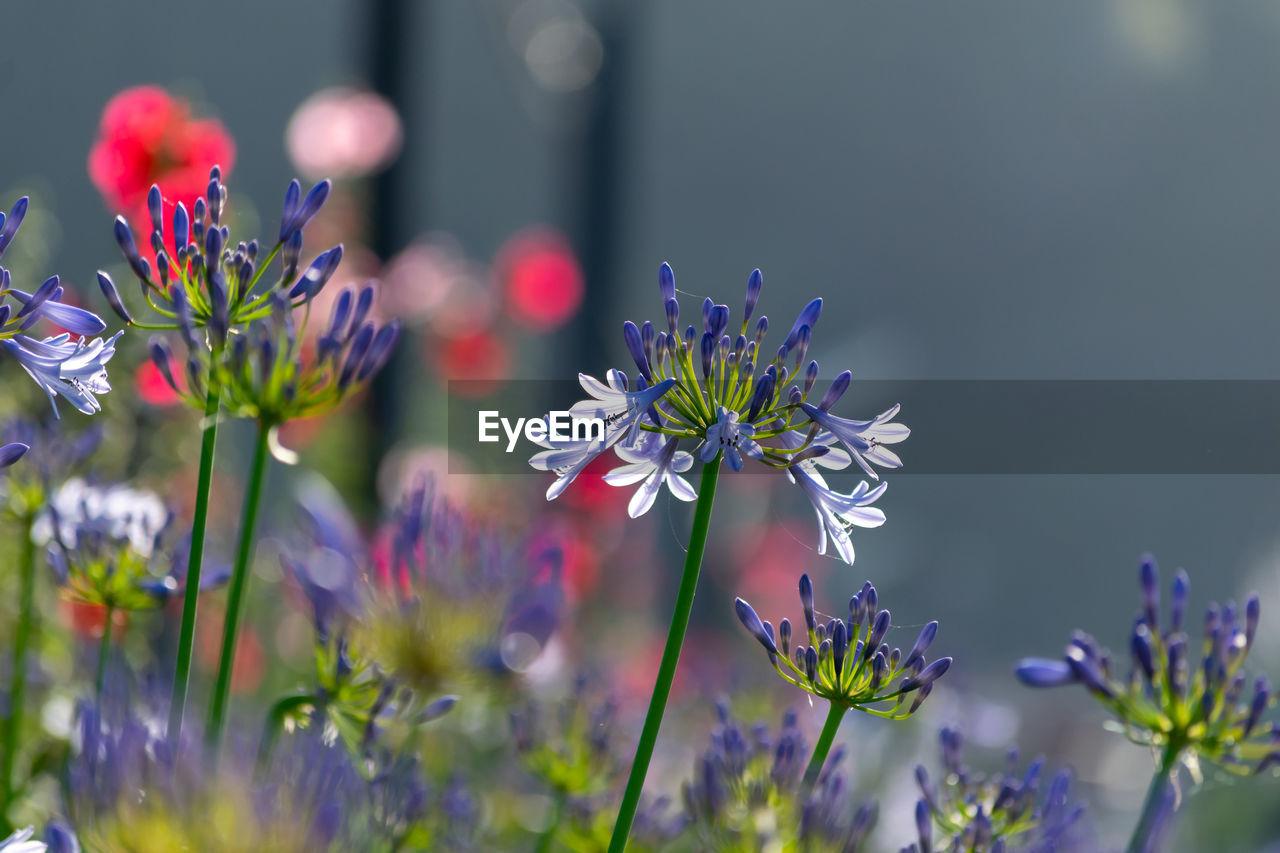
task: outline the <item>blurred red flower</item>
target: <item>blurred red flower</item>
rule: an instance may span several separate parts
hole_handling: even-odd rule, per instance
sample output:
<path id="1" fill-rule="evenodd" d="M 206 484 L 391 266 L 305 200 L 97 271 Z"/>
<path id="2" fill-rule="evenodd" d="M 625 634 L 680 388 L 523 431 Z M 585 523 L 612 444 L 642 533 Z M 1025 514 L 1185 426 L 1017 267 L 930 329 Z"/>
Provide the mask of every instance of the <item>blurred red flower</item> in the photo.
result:
<path id="1" fill-rule="evenodd" d="M 146 85 L 123 90 L 108 102 L 101 117 L 97 137 L 88 158 L 88 174 L 109 208 L 125 214 L 140 233 L 151 233 L 145 198 L 152 184 L 160 185 L 164 199 L 166 221 L 179 200 L 190 209 L 207 188 L 209 171 L 213 165 L 220 165 L 225 179 L 233 166 L 235 145 L 225 127 L 215 119 L 193 119 L 189 104 L 155 85 Z"/>
<path id="2" fill-rule="evenodd" d="M 468 396 L 483 396 L 495 390 L 508 375 L 510 356 L 507 348 L 501 337 L 487 332 L 478 332 L 444 340 L 440 345 L 437 355 L 438 368 L 445 380 L 466 380 L 466 384 L 455 386 L 454 392 Z"/>
<path id="3" fill-rule="evenodd" d="M 504 282 L 512 318 L 533 330 L 546 331 L 561 325 L 577 311 L 583 298 L 583 273 L 567 241 L 558 233 L 548 228 L 536 227 L 519 232 L 509 239 L 499 253 L 496 265 L 500 280 Z"/>
<path id="4" fill-rule="evenodd" d="M 139 397 L 150 406 L 167 407 L 180 404 L 182 400 L 165 379 L 152 360 L 146 360 L 139 365 L 134 378 L 135 389 Z M 176 371 L 174 379 L 185 387 L 184 374 Z"/>

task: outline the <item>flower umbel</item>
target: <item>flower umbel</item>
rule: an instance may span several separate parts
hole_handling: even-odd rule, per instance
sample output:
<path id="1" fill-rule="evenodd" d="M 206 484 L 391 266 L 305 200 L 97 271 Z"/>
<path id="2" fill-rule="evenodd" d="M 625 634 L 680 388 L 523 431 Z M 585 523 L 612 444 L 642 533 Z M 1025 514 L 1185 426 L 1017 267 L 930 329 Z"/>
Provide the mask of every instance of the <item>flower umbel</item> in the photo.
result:
<path id="1" fill-rule="evenodd" d="M 807 573 L 800 578 L 799 589 L 804 615 L 807 644 L 798 642 L 792 647 L 793 631 L 790 619 L 782 619 L 775 634 L 772 624 L 762 620 L 744 599 L 734 601 L 739 620 L 765 649 L 774 668 L 784 680 L 841 708 L 853 709 L 889 719 L 903 719 L 915 712 L 930 694 L 934 682 L 949 670 L 953 658 L 945 657 L 926 663 L 925 654 L 937 634 L 938 622 L 927 623 L 911 648 L 906 654 L 884 642 L 890 626 L 890 611 L 877 608 L 878 596 L 870 581 L 850 599 L 848 620 L 836 617 L 820 623 L 814 609 L 812 583 Z"/>
<path id="2" fill-rule="evenodd" d="M 111 391 L 105 367 L 114 355 L 117 334 L 106 340 L 89 337 L 104 332 L 106 325 L 97 315 L 61 301 L 65 292 L 58 276 L 51 277 L 31 294 L 12 286 L 10 271 L 0 266 L 0 347 L 16 360 L 49 397 L 57 416 L 56 397 L 62 396 L 83 413 L 91 415 L 102 409 L 96 395 Z M 14 205 L 7 218 L 0 212 L 0 259 L 15 236 L 28 210 L 29 198 L 23 197 Z M 42 318 L 65 329 L 64 333 L 42 339 L 33 338 L 25 333 Z M 11 297 L 16 305 L 5 303 L 5 297 Z"/>
<path id="3" fill-rule="evenodd" d="M 1209 604 L 1204 621 L 1204 636 L 1197 652 L 1184 628 L 1190 578 L 1179 570 L 1172 585 L 1167 630 L 1159 625 L 1160 598 L 1158 569 L 1153 557 L 1146 556 L 1139 571 L 1142 606 L 1129 638 L 1130 666 L 1127 673 L 1119 673 L 1110 655 L 1088 633 L 1075 632 L 1062 660 L 1025 659 L 1017 667 L 1017 676 L 1027 686 L 1046 687 L 1080 683 L 1115 716 L 1129 740 L 1175 754 L 1198 779 L 1200 761 L 1211 761 L 1236 774 L 1259 772 L 1280 761 L 1280 724 L 1262 721 L 1265 712 L 1276 704 L 1276 695 L 1264 675 L 1251 680 L 1242 669 L 1253 644 L 1260 618 L 1260 603 L 1256 594 L 1250 594 L 1241 613 L 1234 602 Z"/>
<path id="4" fill-rule="evenodd" d="M 917 766 L 915 776 L 923 798 L 916 805 L 918 843 L 904 849 L 910 853 L 957 850 L 985 853 L 1021 852 L 1026 853 L 1050 853 L 1074 848 L 1064 846 L 1083 812 L 1083 806 L 1069 807 L 1067 796 L 1070 774 L 1064 770 L 1053 777 L 1042 801 L 1039 793 L 1044 760 L 1037 759 L 1023 772 L 1017 771 L 1018 751 L 1009 751 L 1007 771 L 989 777 L 974 773 L 961 761 L 962 737 L 958 731 L 944 728 L 940 734 L 944 774 L 936 786 L 923 766 Z"/>
<path id="5" fill-rule="evenodd" d="M 97 486 L 75 477 L 65 482 L 53 495 L 45 512 L 35 519 L 31 535 L 36 544 L 48 546 L 48 558 L 57 581 L 69 599 L 114 610 L 138 610 L 158 607 L 185 587 L 186 543 L 175 543 L 174 515 L 156 495 L 121 485 Z M 201 581 L 202 590 L 215 586 L 227 579 L 226 570 L 210 572 Z"/>
<path id="6" fill-rule="evenodd" d="M 790 481 L 799 484 L 818 512 L 824 554 L 828 535 L 834 538 L 838 554 L 849 563 L 854 557 L 848 535 L 852 526 L 876 526 L 885 520 L 881 511 L 867 508 L 883 494 L 883 485 L 875 489 L 864 483 L 847 495 L 832 491 L 813 469 L 813 461 L 831 454 L 834 468 L 856 461 L 871 478 L 879 479 L 875 468 L 900 468 L 901 460 L 885 446 L 906 440 L 910 429 L 893 421 L 899 411 L 896 405 L 869 421 L 846 420 L 829 411 L 850 386 L 851 373 L 840 373 L 815 406 L 810 401 L 819 373 L 817 361 L 806 360 L 812 332 L 821 312 L 822 299 L 814 299 L 803 309 L 780 347 L 772 355 L 764 350 L 768 318 L 758 318 L 748 339 L 748 331 L 764 281 L 758 269 L 749 276 L 742 324 L 736 337 L 729 334 L 730 308 L 706 299 L 701 308 L 701 330 L 691 324 L 681 333 L 674 275 L 669 265 L 661 265 L 659 283 L 668 329 L 659 332 L 651 322 L 623 324 L 623 338 L 637 369 L 636 392 L 628 392 L 626 374 L 611 369 L 607 385 L 583 374 L 580 381 L 594 399 L 577 404 L 570 412 L 580 417 L 601 416 L 608 425 L 604 440 L 543 441 L 548 450 L 532 457 L 532 467 L 556 472 L 558 478 L 546 495 L 555 499 L 592 458 L 612 447 L 629 467 L 606 482 L 621 486 L 644 480 L 628 511 L 633 517 L 647 512 L 663 482 L 681 500 L 692 500 L 693 491 L 683 479 L 667 474 L 688 469 L 671 464 L 692 454 L 708 465 L 721 457 L 733 471 L 743 471 L 747 459 L 788 472 Z M 645 433 L 666 436 L 662 443 L 644 438 Z M 848 451 L 834 449 L 837 441 Z M 644 472 L 635 465 L 648 464 Z"/>
<path id="7" fill-rule="evenodd" d="M 166 208 L 159 186 L 153 186 L 147 198 L 152 227 L 150 246 L 155 256 L 155 270 L 141 254 L 125 217 L 116 217 L 114 235 L 132 272 L 140 281 L 143 298 L 157 319 L 152 324 L 135 321 L 109 274 L 99 271 L 98 283 L 110 305 L 125 322 L 142 328 L 180 330 L 188 352 L 186 388 L 179 389 L 173 374 L 172 358 L 166 343 L 153 341 L 152 355 L 166 380 L 192 405 L 203 409 L 210 357 L 221 355 L 231 335 L 241 335 L 248 324 L 272 314 L 272 297 L 279 294 L 291 309 L 306 305 L 332 276 L 343 253 L 340 245 L 319 254 L 299 276 L 303 228 L 314 218 L 329 195 L 329 181 L 318 183 L 304 198 L 297 180 L 291 183 L 286 194 L 279 235 L 272 248 L 263 255 L 257 240 L 232 244 L 229 226 L 223 224 L 228 194 L 217 165 L 211 171 L 205 197 L 197 199 L 190 213 L 180 200 L 173 209 L 170 233 L 166 236 L 163 212 Z M 269 286 L 258 287 L 268 269 L 279 256 L 279 274 Z"/>

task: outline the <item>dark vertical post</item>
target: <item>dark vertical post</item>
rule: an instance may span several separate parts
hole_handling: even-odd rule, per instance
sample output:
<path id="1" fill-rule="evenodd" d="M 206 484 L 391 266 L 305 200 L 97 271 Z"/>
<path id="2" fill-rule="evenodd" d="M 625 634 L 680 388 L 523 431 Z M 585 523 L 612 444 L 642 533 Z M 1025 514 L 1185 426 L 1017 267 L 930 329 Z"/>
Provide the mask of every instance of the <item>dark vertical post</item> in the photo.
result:
<path id="1" fill-rule="evenodd" d="M 603 47 L 603 61 L 591 92 L 578 150 L 568 152 L 580 166 L 575 177 L 576 203 L 571 214 L 573 238 L 581 261 L 591 309 L 580 314 L 570 331 L 576 346 L 566 353 L 575 371 L 585 365 L 598 364 L 615 338 L 598 319 L 617 315 L 610 308 L 615 286 L 622 187 L 622 154 L 632 12 L 631 2 L 602 3 L 595 22 Z"/>
<path id="2" fill-rule="evenodd" d="M 368 10 L 369 38 L 366 57 L 370 84 L 375 91 L 387 99 L 400 115 L 409 142 L 392 165 L 374 178 L 369 213 L 370 247 L 383 262 L 387 261 L 413 237 L 407 229 L 408 209 L 406 198 L 410 157 L 421 156 L 421 141 L 413 136 L 415 105 L 409 102 L 410 85 L 407 76 L 407 56 L 410 42 L 419 53 L 425 50 L 423 29 L 411 28 L 410 18 L 429 20 L 430 4 L 420 1 L 413 16 L 409 0 L 372 0 L 355 4 L 355 11 Z M 408 373 L 402 343 L 392 354 L 386 365 L 372 380 L 367 409 L 372 429 L 366 493 L 372 505 L 377 506 L 377 466 L 399 436 L 402 405 L 399 389 Z"/>

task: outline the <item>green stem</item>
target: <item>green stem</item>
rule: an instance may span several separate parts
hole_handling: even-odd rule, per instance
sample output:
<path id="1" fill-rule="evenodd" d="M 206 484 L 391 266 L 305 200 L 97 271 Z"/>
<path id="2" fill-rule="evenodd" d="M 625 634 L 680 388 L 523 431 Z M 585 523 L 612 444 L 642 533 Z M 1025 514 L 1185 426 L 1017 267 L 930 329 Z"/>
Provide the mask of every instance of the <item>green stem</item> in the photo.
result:
<path id="1" fill-rule="evenodd" d="M 106 616 L 102 634 L 100 641 L 95 683 L 95 698 L 100 704 L 105 684 L 105 680 L 109 655 L 112 624 L 115 608 L 109 604 L 106 608 Z"/>
<path id="2" fill-rule="evenodd" d="M 803 778 L 803 787 L 812 788 L 816 783 L 832 746 L 837 731 L 848 709 L 842 705 L 831 702 L 828 715 Z"/>
<path id="3" fill-rule="evenodd" d="M 35 613 L 34 600 L 36 548 L 30 532 L 34 518 L 29 516 L 23 519 L 21 529 L 22 543 L 20 569 L 20 593 L 18 619 L 13 647 L 11 679 L 9 694 L 9 712 L 4 731 L 5 737 L 3 766 L 0 770 L 0 815 L 6 815 L 15 795 L 14 773 L 21 732 L 26 681 L 28 651 L 34 629 Z M 9 828 L 6 816 L 2 821 Z"/>
<path id="4" fill-rule="evenodd" d="M 553 799 L 551 821 L 548 827 L 540 837 L 536 849 L 536 853 L 548 853 L 551 849 L 551 845 L 561 820 L 568 797 L 567 791 L 561 787 L 557 787 Z"/>
<path id="5" fill-rule="evenodd" d="M 254 534 L 268 454 L 268 442 L 270 427 L 260 422 L 247 491 L 245 495 L 236 563 L 233 571 L 223 627 L 223 636 L 219 668 L 214 694 L 209 712 L 206 738 L 210 747 L 215 750 L 220 741 L 224 727 L 244 593 L 248 582 L 249 565 L 254 543 Z"/>
<path id="6" fill-rule="evenodd" d="M 1164 750 L 1160 765 L 1152 778 L 1138 822 L 1126 848 L 1126 853 L 1154 853 L 1150 847 L 1156 826 L 1156 822 L 1164 804 L 1168 789 L 1172 783 L 1172 774 L 1177 762 L 1180 749 L 1171 743 Z"/>
<path id="7" fill-rule="evenodd" d="M 220 393 L 211 372 L 205 410 L 202 446 L 189 552 L 184 603 L 170 708 L 168 736 L 176 745 L 181 732 L 188 692 L 204 544 L 216 440 Z"/>
<path id="8" fill-rule="evenodd" d="M 689 621 L 707 538 L 721 457 L 718 453 L 714 460 L 703 465 L 690 540 L 675 609 L 652 695 L 619 813 L 608 849 L 609 853 L 621 853 L 625 848 L 658 735 Z"/>

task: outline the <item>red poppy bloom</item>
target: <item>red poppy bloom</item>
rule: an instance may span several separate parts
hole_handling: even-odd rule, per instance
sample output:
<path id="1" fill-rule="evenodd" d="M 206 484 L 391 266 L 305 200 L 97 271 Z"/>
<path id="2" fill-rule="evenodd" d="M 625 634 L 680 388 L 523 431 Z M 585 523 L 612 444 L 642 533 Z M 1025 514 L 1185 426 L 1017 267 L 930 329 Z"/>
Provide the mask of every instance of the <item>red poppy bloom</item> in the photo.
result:
<path id="1" fill-rule="evenodd" d="M 231 137 L 219 120 L 192 118 L 189 104 L 157 86 L 146 85 L 127 89 L 114 96 L 103 110 L 97 138 L 88 157 L 89 176 L 110 209 L 124 213 L 143 234 L 151 231 L 146 205 L 146 196 L 152 184 L 159 184 L 164 198 L 166 221 L 179 200 L 190 210 L 196 198 L 206 193 L 210 167 L 220 165 L 225 179 L 233 166 L 235 147 Z"/>
<path id="2" fill-rule="evenodd" d="M 543 228 L 532 228 L 519 232 L 508 241 L 500 252 L 496 266 L 507 291 L 510 313 L 515 320 L 537 331 L 546 331 L 561 325 L 577 311 L 583 298 L 583 273 L 566 240 L 559 233 Z"/>

